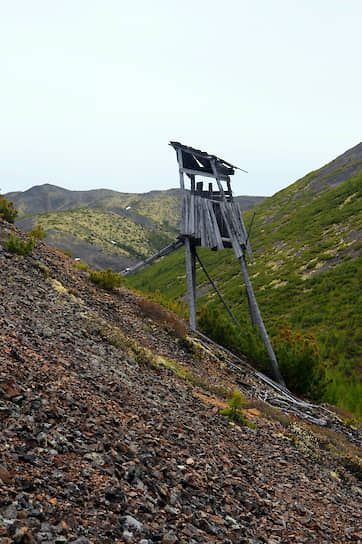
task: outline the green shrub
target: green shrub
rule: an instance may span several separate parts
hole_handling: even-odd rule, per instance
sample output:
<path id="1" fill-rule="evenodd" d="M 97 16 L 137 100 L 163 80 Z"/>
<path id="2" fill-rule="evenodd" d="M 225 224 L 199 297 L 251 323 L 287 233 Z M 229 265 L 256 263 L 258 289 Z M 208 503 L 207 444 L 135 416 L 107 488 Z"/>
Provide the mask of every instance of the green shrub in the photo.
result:
<path id="1" fill-rule="evenodd" d="M 89 267 L 88 264 L 80 262 L 75 262 L 74 264 L 73 262 L 73 267 L 83 271 L 87 271 Z"/>
<path id="2" fill-rule="evenodd" d="M 257 329 L 250 324 L 241 321 L 242 329 L 238 328 L 225 313 L 216 308 L 209 306 L 201 308 L 198 318 L 198 324 L 202 331 L 219 344 L 229 349 L 240 356 L 246 356 L 263 372 L 271 372 L 270 364 L 265 347 L 262 341 Z"/>
<path id="3" fill-rule="evenodd" d="M 72 256 L 72 254 L 70 250 L 65 250 L 58 248 L 56 248 L 56 250 L 65 255 L 71 258 Z"/>
<path id="4" fill-rule="evenodd" d="M 0 195 L 0 217 L 2 217 L 7 221 L 10 223 L 14 223 L 15 219 L 18 214 L 18 212 L 15 208 L 13 203 L 9 201 L 2 195 Z"/>
<path id="5" fill-rule="evenodd" d="M 308 394 L 316 398 L 321 398 L 325 388 L 325 378 L 320 355 L 314 336 L 310 334 L 303 337 L 301 334 L 293 332 L 288 324 L 279 325 L 277 335 L 272 338 L 273 347 L 279 364 L 279 368 L 285 380 L 288 387 L 293 391 L 300 394 Z"/>
<path id="6" fill-rule="evenodd" d="M 233 422 L 242 424 L 247 425 L 248 423 L 243 413 L 242 407 L 246 404 L 246 401 L 244 395 L 236 389 L 233 391 L 232 398 L 228 401 L 229 407 L 221 411 L 221 414 L 226 416 L 229 420 Z"/>
<path id="7" fill-rule="evenodd" d="M 17 236 L 11 234 L 9 239 L 5 241 L 5 247 L 9 252 L 21 255 L 26 255 L 30 254 L 34 246 L 34 240 L 31 235 L 26 243 Z"/>
<path id="8" fill-rule="evenodd" d="M 181 299 L 177 300 L 168 297 L 160 293 L 161 292 L 157 289 L 153 292 L 149 292 L 149 291 L 142 295 L 146 297 L 150 300 L 155 302 L 167 308 L 178 315 L 183 318 L 188 318 L 188 310 L 187 306 Z"/>
<path id="9" fill-rule="evenodd" d="M 45 238 L 46 238 L 47 234 L 46 234 L 45 230 L 43 230 L 41 225 L 39 224 L 31 231 L 30 235 L 31 234 L 33 238 L 41 240 Z"/>
<path id="10" fill-rule="evenodd" d="M 153 320 L 163 325 L 168 332 L 181 339 L 185 339 L 187 331 L 187 324 L 173 311 L 172 311 L 162 304 L 153 299 L 141 297 L 138 302 L 140 307 L 144 314 L 148 316 Z"/>
<path id="11" fill-rule="evenodd" d="M 110 289 L 121 286 L 124 282 L 124 279 L 121 274 L 113 273 L 111 268 L 98 272 L 96 271 L 89 271 L 89 277 L 91 281 L 100 287 L 104 289 Z"/>
<path id="12" fill-rule="evenodd" d="M 288 388 L 295 393 L 308 395 L 320 401 L 325 393 L 327 382 L 326 375 L 317 344 L 312 334 L 304 336 L 291 330 L 290 326 L 286 323 L 278 327 L 277 335 L 272 337 L 273 348 L 279 364 L 279 369 L 285 380 Z M 265 348 L 256 328 L 242 322 L 242 330 L 234 325 L 229 318 L 216 308 L 206 307 L 201 310 L 198 322 L 202 330 L 216 342 L 228 348 L 235 353 L 241 355 L 246 355 L 257 368 L 268 375 L 271 373 L 270 363 Z"/>

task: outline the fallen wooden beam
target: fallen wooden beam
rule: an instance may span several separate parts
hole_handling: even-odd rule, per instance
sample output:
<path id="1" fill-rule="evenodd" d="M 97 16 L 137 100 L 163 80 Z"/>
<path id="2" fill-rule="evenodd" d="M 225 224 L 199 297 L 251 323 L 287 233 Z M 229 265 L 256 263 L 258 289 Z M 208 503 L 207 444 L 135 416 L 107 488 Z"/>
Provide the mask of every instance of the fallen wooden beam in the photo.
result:
<path id="1" fill-rule="evenodd" d="M 121 273 L 122 276 L 125 277 L 151 264 L 156 260 L 160 258 L 168 255 L 179 249 L 179 248 L 183 246 L 184 242 L 181 238 L 176 240 L 147 259 L 138 263 L 134 267 L 124 269 Z"/>

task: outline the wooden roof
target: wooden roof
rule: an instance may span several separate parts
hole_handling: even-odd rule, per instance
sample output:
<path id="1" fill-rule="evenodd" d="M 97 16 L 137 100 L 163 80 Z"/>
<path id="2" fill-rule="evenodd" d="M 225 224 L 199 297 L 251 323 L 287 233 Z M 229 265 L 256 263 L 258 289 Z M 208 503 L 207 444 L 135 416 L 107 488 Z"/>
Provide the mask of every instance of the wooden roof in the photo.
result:
<path id="1" fill-rule="evenodd" d="M 180 150 L 182 155 L 182 167 L 189 170 L 192 170 L 202 175 L 202 174 L 214 176 L 214 171 L 212 166 L 213 164 L 216 169 L 217 174 L 224 176 L 234 175 L 236 169 L 241 169 L 236 166 L 216 156 L 180 143 L 171 141 L 170 144 L 176 151 Z"/>

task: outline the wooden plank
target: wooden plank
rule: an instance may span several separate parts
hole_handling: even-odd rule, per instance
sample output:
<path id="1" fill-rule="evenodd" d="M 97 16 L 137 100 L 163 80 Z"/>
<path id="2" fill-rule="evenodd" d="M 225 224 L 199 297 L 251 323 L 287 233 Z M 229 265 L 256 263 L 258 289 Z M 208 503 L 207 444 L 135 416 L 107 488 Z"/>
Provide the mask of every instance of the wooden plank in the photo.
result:
<path id="1" fill-rule="evenodd" d="M 224 249 L 224 246 L 222 241 L 221 234 L 217 220 L 212 203 L 208 199 L 208 206 L 214 228 L 215 237 L 216 241 L 216 246 L 219 250 Z"/>
<path id="2" fill-rule="evenodd" d="M 197 210 L 196 217 L 196 225 L 197 239 L 199 239 L 201 238 L 201 234 L 202 214 L 202 201 L 203 199 L 198 196 L 197 199 L 196 212 Z"/>
<path id="3" fill-rule="evenodd" d="M 195 175 L 190 175 L 191 183 L 191 192 L 194 193 L 195 191 Z"/>
<path id="4" fill-rule="evenodd" d="M 184 190 L 184 185 L 183 166 L 183 162 L 181 149 L 177 149 L 177 158 L 179 166 L 180 188 Z"/>
<path id="5" fill-rule="evenodd" d="M 215 164 L 212 161 L 212 167 L 215 177 L 219 190 L 221 197 L 226 200 L 225 197 L 225 195 L 223 187 L 221 183 L 221 180 L 223 180 L 223 177 L 218 175 Z M 224 181 L 228 181 L 230 177 L 226 177 L 228 178 Z"/>
<path id="6" fill-rule="evenodd" d="M 204 247 L 209 247 L 209 240 L 207 224 L 208 223 L 207 206 L 206 201 L 202 203 L 202 216 L 204 235 Z"/>
<path id="7" fill-rule="evenodd" d="M 228 206 L 230 217 L 234 231 L 235 234 L 241 247 L 244 248 L 246 245 L 246 235 L 243 230 L 240 222 L 239 217 L 235 212 L 236 212 L 235 207 L 233 202 L 229 202 Z"/>
<path id="8" fill-rule="evenodd" d="M 190 202 L 190 194 L 184 190 L 183 197 L 182 219 L 181 226 L 181 234 L 185 235 L 189 234 L 189 224 Z"/>
<path id="9" fill-rule="evenodd" d="M 215 232 L 213 223 L 209 207 L 209 203 L 206 199 L 205 211 L 206 209 L 207 227 L 207 234 L 209 242 L 209 247 L 216 247 L 217 243 L 216 242 Z"/>
<path id="10" fill-rule="evenodd" d="M 186 168 L 182 168 L 182 172 L 187 174 L 192 175 L 204 177 L 208 177 L 215 178 L 215 176 L 216 175 L 205 172 L 203 172 L 196 170 Z M 231 178 L 228 177 L 230 176 L 224 175 L 217 174 L 220 180 L 225 181 L 226 181 Z"/>
<path id="11" fill-rule="evenodd" d="M 205 233 L 205 225 L 204 208 L 203 203 L 200 203 L 200 230 L 201 246 L 205 248 L 206 247 L 208 247 L 206 238 Z"/>
<path id="12" fill-rule="evenodd" d="M 220 207 L 229 235 L 234 252 L 235 256 L 239 259 L 243 254 L 243 252 L 235 233 L 230 220 L 227 207 L 227 203 L 226 201 L 222 201 L 221 203 L 220 201 Z"/>
<path id="13" fill-rule="evenodd" d="M 121 272 L 122 276 L 125 277 L 151 264 L 156 260 L 160 258 L 168 255 L 180 248 L 184 244 L 183 240 L 178 239 L 156 253 L 152 256 L 145 260 L 138 263 L 134 266 L 126 269 Z"/>
<path id="14" fill-rule="evenodd" d="M 204 212 L 205 229 L 206 235 L 207 247 L 212 247 L 212 241 L 210 223 L 210 217 L 208 211 L 207 201 L 203 202 Z"/>
<path id="15" fill-rule="evenodd" d="M 199 228 L 198 228 L 202 247 L 205 247 L 204 242 L 205 244 L 205 227 L 204 214 L 204 210 L 203 206 L 204 206 L 203 199 L 199 197 L 198 198 L 198 210 Z"/>
<path id="16" fill-rule="evenodd" d="M 194 236 L 195 228 L 195 198 L 194 194 L 191 193 L 190 197 L 190 201 L 189 220 L 189 224 L 188 233 L 190 236 Z"/>
<path id="17" fill-rule="evenodd" d="M 186 228 L 186 224 L 187 204 L 187 193 L 184 192 L 182 195 L 182 204 L 181 221 L 180 228 L 181 234 L 185 234 Z"/>

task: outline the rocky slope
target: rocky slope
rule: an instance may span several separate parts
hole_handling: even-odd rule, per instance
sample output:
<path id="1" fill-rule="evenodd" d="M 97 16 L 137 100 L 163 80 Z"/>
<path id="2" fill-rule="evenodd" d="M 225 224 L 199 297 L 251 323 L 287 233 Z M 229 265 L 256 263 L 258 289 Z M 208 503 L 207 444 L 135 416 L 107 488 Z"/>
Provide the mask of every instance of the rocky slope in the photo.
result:
<path id="1" fill-rule="evenodd" d="M 26 234 L 0 219 L 0 480 L 0 543 L 165 543 L 335 543 L 360 542 L 359 528 L 358 430 L 348 427 L 331 411 L 306 406 L 306 411 L 319 415 L 324 427 L 308 424 L 257 399 L 277 399 L 276 389 L 240 360 L 234 367 L 228 356 L 207 341 L 190 334 L 185 323 L 165 309 L 123 288 L 107 293 L 90 284 L 86 274 L 73 268 L 71 260 L 38 241 L 31 255 L 19 257 L 5 251 L 4 241 L 12 231 L 25 240 Z M 245 393 L 248 403 L 245 412 L 253 427 L 231 424 L 219 409 L 225 407 L 229 390 L 237 388 Z"/>

